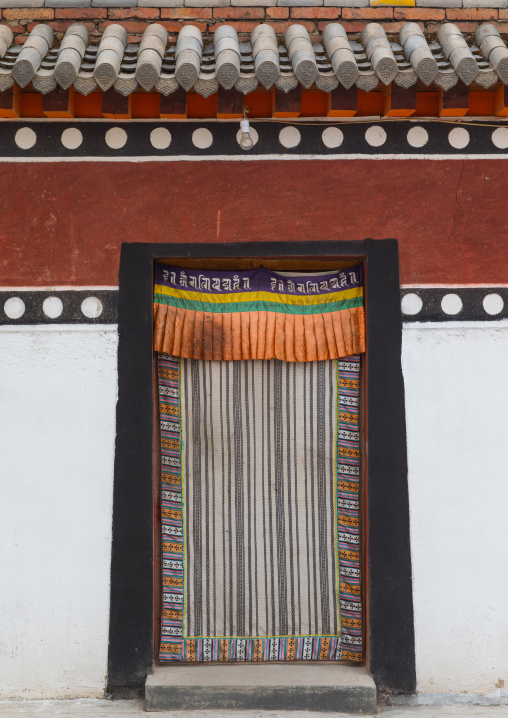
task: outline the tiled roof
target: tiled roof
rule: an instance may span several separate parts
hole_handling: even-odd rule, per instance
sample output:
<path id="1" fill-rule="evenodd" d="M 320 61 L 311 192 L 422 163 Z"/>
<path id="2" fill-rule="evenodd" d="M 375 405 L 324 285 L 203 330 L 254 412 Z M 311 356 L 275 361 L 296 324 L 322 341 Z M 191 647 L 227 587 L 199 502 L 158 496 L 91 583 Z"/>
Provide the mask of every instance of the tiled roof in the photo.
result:
<path id="1" fill-rule="evenodd" d="M 360 41 L 350 39 L 340 23 L 327 23 L 318 42 L 312 42 L 304 25 L 292 24 L 286 31 L 284 44 L 280 44 L 273 29 L 267 24 L 256 25 L 248 42 L 240 42 L 236 29 L 225 23 L 214 32 L 213 43 L 206 43 L 200 30 L 192 25 L 182 26 L 175 44 L 168 44 L 168 31 L 158 23 L 148 25 L 139 44 L 127 44 L 127 31 L 120 23 L 107 26 L 98 45 L 89 44 L 89 32 L 84 24 L 75 23 L 68 28 L 60 45 L 55 47 L 53 28 L 42 23 L 35 26 L 23 45 L 12 45 L 13 35 L 9 26 L 0 25 L 0 91 L 5 91 L 15 83 L 22 88 L 30 83 L 44 95 L 59 86 L 67 90 L 72 84 L 76 91 L 85 96 L 96 89 L 106 90 L 112 87 L 124 96 L 131 94 L 138 86 L 167 95 L 181 87 L 207 97 L 217 91 L 219 85 L 226 89 L 235 88 L 245 94 L 252 91 L 260 84 L 267 88 L 274 86 L 288 93 L 300 83 L 305 89 L 314 85 L 328 93 L 340 84 L 346 88 L 354 86 L 367 91 L 393 82 L 407 89 L 420 80 L 426 85 L 434 83 L 446 90 L 456 85 L 459 79 L 468 86 L 474 82 L 487 88 L 501 81 L 508 85 L 508 48 L 493 24 L 480 25 L 475 33 L 476 45 L 470 45 L 454 23 L 443 23 L 439 28 L 436 41 L 429 41 L 417 23 L 405 23 L 400 30 L 398 43 L 389 40 L 380 24 L 372 22 L 363 27 Z"/>

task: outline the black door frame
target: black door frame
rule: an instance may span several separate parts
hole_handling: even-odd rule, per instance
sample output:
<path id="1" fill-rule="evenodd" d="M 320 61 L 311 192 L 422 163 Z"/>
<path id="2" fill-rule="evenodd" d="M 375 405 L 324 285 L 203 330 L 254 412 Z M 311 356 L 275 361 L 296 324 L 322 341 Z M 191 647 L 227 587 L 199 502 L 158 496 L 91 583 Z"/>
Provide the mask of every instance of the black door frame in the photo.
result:
<path id="1" fill-rule="evenodd" d="M 401 362 L 402 331 L 397 240 L 366 240 L 349 242 L 297 242 L 209 244 L 172 244 L 126 243 L 122 245 L 119 281 L 118 329 L 119 333 L 117 426 L 114 476 L 110 622 L 108 664 L 108 694 L 118 697 L 140 694 L 153 664 L 153 494 L 152 487 L 153 452 L 152 341 L 153 263 L 155 258 L 295 258 L 360 259 L 366 264 L 366 321 L 368 364 L 366 371 L 367 411 L 367 492 L 368 594 L 366 603 L 368 634 L 368 666 L 381 692 L 412 694 L 416 687 L 414 632 L 409 524 L 409 512 L 404 392 Z"/>

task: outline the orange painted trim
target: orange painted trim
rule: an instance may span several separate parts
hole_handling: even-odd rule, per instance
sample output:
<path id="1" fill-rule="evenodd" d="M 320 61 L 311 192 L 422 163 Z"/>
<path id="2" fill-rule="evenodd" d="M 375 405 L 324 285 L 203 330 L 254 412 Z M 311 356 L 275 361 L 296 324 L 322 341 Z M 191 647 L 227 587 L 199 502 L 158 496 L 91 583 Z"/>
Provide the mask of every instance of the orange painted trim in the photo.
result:
<path id="1" fill-rule="evenodd" d="M 244 105 L 249 107 L 248 118 L 269 118 L 273 116 L 274 108 L 275 104 L 274 89 L 266 90 L 263 88 L 257 88 L 256 90 L 245 95 Z"/>
<path id="2" fill-rule="evenodd" d="M 333 93 L 326 93 L 314 87 L 307 90 L 302 88 L 289 104 L 280 104 L 276 110 L 276 96 L 273 88 L 268 91 L 259 87 L 241 99 L 249 109 L 247 116 L 254 119 L 312 117 L 334 118 L 359 116 L 400 117 L 462 117 L 466 115 L 479 117 L 508 116 L 508 88 L 501 86 L 494 90 L 481 91 L 473 90 L 456 101 L 463 107 L 444 106 L 442 91 L 435 89 L 417 91 L 415 108 L 415 91 L 404 108 L 404 94 L 398 94 L 397 109 L 392 108 L 392 95 L 389 87 L 367 93 L 359 89 L 355 96 L 356 107 L 350 102 L 348 109 L 340 109 L 340 104 L 333 100 Z M 217 119 L 239 120 L 243 115 L 239 112 L 219 112 L 220 101 L 219 94 L 215 93 L 207 98 L 193 92 L 186 94 L 182 91 L 181 102 L 169 102 L 167 98 L 155 92 L 136 91 L 128 97 L 118 96 L 118 102 L 104 101 L 104 93 L 97 91 L 85 96 L 70 89 L 66 108 L 65 97 L 59 109 L 44 109 L 46 97 L 31 90 L 21 92 L 19 87 L 13 85 L 12 89 L 0 94 L 0 118 L 63 118 L 152 119 Z M 118 112 L 113 112 L 118 103 Z M 109 112 L 102 111 L 106 106 Z"/>
<path id="3" fill-rule="evenodd" d="M 300 116 L 300 112 L 291 112 L 287 111 L 289 112 L 273 112 L 273 118 L 296 118 Z"/>
<path id="4" fill-rule="evenodd" d="M 437 117 L 439 112 L 439 91 L 417 91 L 417 101 L 414 116 L 419 117 Z"/>
<path id="5" fill-rule="evenodd" d="M 43 115 L 49 119 L 64 118 L 73 118 L 74 116 L 73 112 L 67 111 L 45 111 L 44 110 Z"/>
<path id="6" fill-rule="evenodd" d="M 495 116 L 508 116 L 508 106 L 506 103 L 506 89 L 504 85 L 501 85 L 495 92 L 494 107 L 495 105 Z"/>
<path id="7" fill-rule="evenodd" d="M 101 112 L 102 108 L 103 94 L 101 90 L 96 92 L 93 92 L 86 96 L 76 92 L 74 96 L 74 107 L 75 117 L 80 118 L 97 118 L 102 116 Z"/>
<path id="8" fill-rule="evenodd" d="M 39 118 L 45 116 L 43 110 L 43 95 L 38 92 L 22 92 L 20 95 L 20 116 L 23 117 L 33 118 L 35 117 Z"/>
<path id="9" fill-rule="evenodd" d="M 467 93 L 457 92 L 458 85 L 446 91 L 440 88 L 439 93 L 439 106 L 438 117 L 461 117 L 467 114 L 469 110 L 469 92 Z M 456 107 L 451 103 L 457 103 Z M 445 108 L 445 98 L 447 106 Z M 466 97 L 467 99 L 467 106 L 466 103 Z"/>
<path id="10" fill-rule="evenodd" d="M 328 117 L 352 117 L 356 115 L 358 111 L 354 110 L 330 110 L 327 114 Z"/>
<path id="11" fill-rule="evenodd" d="M 110 112 L 102 111 L 100 116 L 109 119 L 132 119 L 132 95 L 125 97 L 118 93 L 118 102 L 115 101 L 112 105 L 110 92 L 115 91 L 110 88 L 107 92 L 103 94 L 103 97 L 101 110 L 108 109 L 119 110 L 114 112 Z"/>
<path id="12" fill-rule="evenodd" d="M 132 115 L 127 113 L 123 114 L 119 113 L 120 114 L 102 113 L 100 116 L 107 119 L 132 119 Z"/>
<path id="13" fill-rule="evenodd" d="M 495 93 L 491 91 L 473 91 L 469 90 L 469 109 L 467 113 L 470 116 L 493 116 L 495 112 Z"/>
<path id="14" fill-rule="evenodd" d="M 359 89 L 357 96 L 357 116 L 383 116 L 383 92 L 376 91 L 366 92 Z"/>
<path id="15" fill-rule="evenodd" d="M 443 109 L 439 111 L 439 117 L 460 117 L 464 116 L 469 113 L 467 108 L 453 108 L 449 109 Z"/>
<path id="16" fill-rule="evenodd" d="M 187 93 L 187 117 L 190 118 L 201 119 L 214 118 L 217 116 L 218 102 L 218 93 L 214 93 L 207 98 L 203 97 L 197 93 Z"/>
<path id="17" fill-rule="evenodd" d="M 389 110 L 384 112 L 384 116 L 389 117 L 409 117 L 415 114 L 416 109 L 410 109 L 406 110 L 402 109 L 396 110 Z"/>
<path id="18" fill-rule="evenodd" d="M 330 94 L 316 88 L 312 88 L 308 90 L 302 88 L 301 95 L 301 108 L 300 117 L 318 117 L 327 116 L 330 110 L 331 104 Z"/>
<path id="19" fill-rule="evenodd" d="M 383 114 L 387 117 L 409 117 L 415 114 L 417 97 L 414 86 L 406 91 L 395 86 L 395 99 L 394 96 L 393 83 L 383 89 Z M 393 107 L 394 101 L 399 106 Z"/>
<path id="20" fill-rule="evenodd" d="M 130 110 L 132 118 L 144 119 L 159 118 L 160 116 L 160 93 L 151 93 L 141 92 L 130 95 Z"/>
<path id="21" fill-rule="evenodd" d="M 12 88 L 5 93 L 0 93 L 5 96 L 5 100 L 9 96 L 9 102 L 5 101 L 6 107 L 0 107 L 0 118 L 20 118 L 20 89 L 16 84 Z"/>

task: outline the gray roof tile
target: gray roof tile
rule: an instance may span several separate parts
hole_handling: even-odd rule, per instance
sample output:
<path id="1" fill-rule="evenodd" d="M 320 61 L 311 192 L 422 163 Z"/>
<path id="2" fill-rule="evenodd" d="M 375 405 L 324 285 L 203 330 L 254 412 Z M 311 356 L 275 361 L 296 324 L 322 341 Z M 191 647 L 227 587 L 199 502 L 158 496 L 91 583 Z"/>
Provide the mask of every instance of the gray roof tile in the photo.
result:
<path id="1" fill-rule="evenodd" d="M 284 45 L 279 42 L 271 26 L 262 24 L 255 26 L 249 42 L 240 42 L 236 30 L 229 24 L 221 25 L 215 32 L 213 44 L 204 44 L 202 32 L 193 25 L 182 26 L 176 44 L 168 44 L 168 31 L 160 24 L 148 24 L 140 43 L 127 45 L 127 32 L 121 24 L 111 24 L 105 30 L 98 45 L 88 45 L 90 39 L 85 24 L 75 23 L 69 27 L 59 47 L 53 47 L 54 33 L 49 26 L 41 23 L 35 26 L 24 45 L 13 45 L 12 30 L 6 25 L 0 25 L 0 92 L 8 89 L 15 82 L 24 88 L 31 81 L 35 89 L 43 93 L 49 92 L 59 84 L 64 90 L 73 85 L 76 91 L 86 95 L 99 87 L 105 91 L 112 87 L 122 95 L 131 94 L 138 86 L 167 95 L 181 87 L 188 91 L 192 89 L 205 97 L 217 91 L 219 85 L 226 89 L 234 88 L 245 94 L 255 89 L 258 84 L 288 92 L 299 84 L 307 88 L 314 84 L 328 93 L 340 84 L 347 89 L 354 85 L 368 92 L 380 84 L 387 85 L 392 81 L 407 89 L 419 79 L 428 85 L 434 82 L 445 90 L 455 86 L 460 78 L 467 86 L 474 81 L 487 89 L 500 80 L 508 85 L 508 48 L 493 24 L 485 23 L 476 30 L 476 46 L 468 44 L 457 25 L 445 22 L 439 27 L 438 40 L 429 41 L 417 23 L 405 23 L 400 30 L 399 42 L 389 41 L 380 23 L 369 23 L 364 28 L 361 41 L 349 39 L 341 23 L 331 22 L 325 26 L 320 42 L 312 43 L 307 28 L 297 23 L 291 24 L 286 32 Z"/>

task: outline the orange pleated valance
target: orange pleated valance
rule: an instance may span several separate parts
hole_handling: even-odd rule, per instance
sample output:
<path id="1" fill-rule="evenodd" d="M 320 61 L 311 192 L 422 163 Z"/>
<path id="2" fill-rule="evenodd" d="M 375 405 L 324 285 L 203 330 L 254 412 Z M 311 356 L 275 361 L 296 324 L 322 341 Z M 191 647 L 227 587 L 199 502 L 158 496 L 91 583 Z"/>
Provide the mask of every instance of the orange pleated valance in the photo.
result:
<path id="1" fill-rule="evenodd" d="M 186 270 L 157 263 L 154 299 L 154 347 L 156 351 L 186 358 L 214 360 L 258 359 L 276 359 L 295 362 L 334 359 L 364 352 L 365 346 L 362 270 L 360 265 L 328 274 L 289 276 L 263 269 L 237 272 Z"/>

